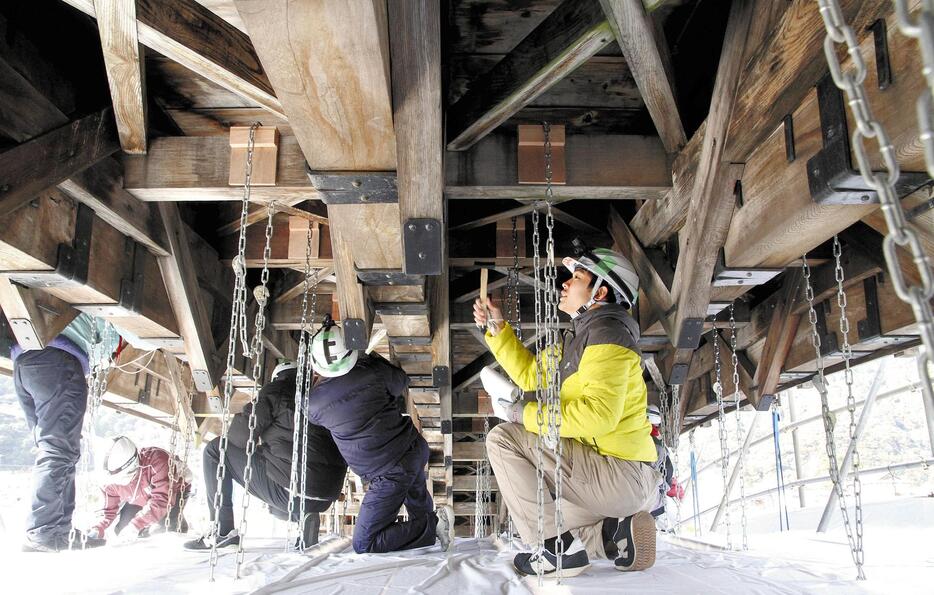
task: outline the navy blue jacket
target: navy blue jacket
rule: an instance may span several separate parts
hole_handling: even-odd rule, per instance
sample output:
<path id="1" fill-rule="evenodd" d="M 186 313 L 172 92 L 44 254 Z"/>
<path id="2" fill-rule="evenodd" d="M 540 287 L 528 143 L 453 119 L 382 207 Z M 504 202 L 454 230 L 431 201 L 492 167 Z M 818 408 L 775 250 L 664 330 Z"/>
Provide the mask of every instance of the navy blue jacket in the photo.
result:
<path id="1" fill-rule="evenodd" d="M 399 397 L 405 394 L 408 386 L 408 378 L 405 372 L 377 355 L 361 355 L 355 366 L 343 376 L 322 379 L 311 392 L 306 413 L 310 421 L 329 430 L 337 446 L 350 468 L 365 480 L 378 476 L 390 469 L 408 452 L 419 434 L 409 417 L 404 416 L 398 405 Z"/>

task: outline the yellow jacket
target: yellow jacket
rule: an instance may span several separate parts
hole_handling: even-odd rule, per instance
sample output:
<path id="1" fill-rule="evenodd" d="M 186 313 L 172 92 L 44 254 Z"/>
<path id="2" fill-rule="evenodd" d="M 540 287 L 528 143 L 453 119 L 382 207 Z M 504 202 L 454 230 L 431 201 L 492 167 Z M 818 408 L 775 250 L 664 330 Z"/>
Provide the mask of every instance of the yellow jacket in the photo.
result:
<path id="1" fill-rule="evenodd" d="M 638 325 L 625 309 L 617 305 L 605 305 L 589 310 L 573 320 L 573 329 L 566 334 L 562 345 L 552 347 L 547 353 L 560 358 L 560 377 L 561 437 L 572 438 L 594 448 L 602 455 L 628 460 L 654 462 L 658 456 L 651 434 L 651 426 L 646 416 L 647 392 L 641 369 L 641 355 L 637 345 Z M 507 323 L 496 336 L 486 333 L 486 340 L 493 354 L 504 370 L 523 391 L 534 391 L 539 381 L 535 356 L 523 346 Z M 523 424 L 528 431 L 538 434 L 537 403 L 526 403 L 523 412 Z"/>

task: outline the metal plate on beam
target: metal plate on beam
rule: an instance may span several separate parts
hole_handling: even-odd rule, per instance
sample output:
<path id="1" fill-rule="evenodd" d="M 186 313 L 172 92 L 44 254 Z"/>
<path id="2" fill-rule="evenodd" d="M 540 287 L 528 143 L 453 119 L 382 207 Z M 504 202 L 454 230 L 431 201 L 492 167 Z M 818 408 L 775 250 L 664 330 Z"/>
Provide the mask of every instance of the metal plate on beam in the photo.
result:
<path id="1" fill-rule="evenodd" d="M 201 392 L 208 392 L 214 388 L 211 384 L 210 377 L 206 369 L 192 369 L 191 372 L 195 388 Z M 209 398 L 209 402 L 213 405 L 213 404 Z"/>
<path id="2" fill-rule="evenodd" d="M 396 337 L 390 336 L 389 341 L 390 345 L 397 346 L 430 346 L 432 342 L 432 337 Z"/>
<path id="3" fill-rule="evenodd" d="M 345 344 L 349 349 L 360 350 L 365 350 L 368 346 L 368 339 L 366 335 L 366 330 L 364 320 L 357 318 L 348 318 L 343 320 L 342 325 L 342 329 L 344 336 Z"/>
<path id="4" fill-rule="evenodd" d="M 713 282 L 713 287 L 752 286 L 756 286 L 761 285 L 769 281 L 782 272 L 782 268 L 723 268 L 715 271 Z"/>
<path id="5" fill-rule="evenodd" d="M 433 275 L 439 275 L 442 271 L 442 247 L 443 231 L 441 223 L 437 219 L 427 218 L 413 218 L 407 220 L 403 227 L 403 269 L 406 274 Z"/>
<path id="6" fill-rule="evenodd" d="M 394 286 L 398 285 L 411 286 L 416 286 L 424 284 L 424 275 L 409 275 L 398 269 L 358 269 L 357 274 L 358 280 L 363 284 L 369 286 Z"/>
<path id="7" fill-rule="evenodd" d="M 432 382 L 434 387 L 440 387 L 450 383 L 450 370 L 448 366 L 434 366 L 432 370 Z"/>
<path id="8" fill-rule="evenodd" d="M 687 318 L 682 321 L 682 326 L 678 334 L 678 343 L 677 348 L 682 349 L 696 349 L 699 345 L 704 326 L 704 320 L 700 318 Z"/>
<path id="9" fill-rule="evenodd" d="M 382 302 L 374 304 L 374 309 L 378 315 L 427 315 L 429 312 L 428 304 L 421 302 Z"/>
<path id="10" fill-rule="evenodd" d="M 674 364 L 672 368 L 669 380 L 669 384 L 674 385 L 682 385 L 685 381 L 687 377 L 689 366 L 686 364 Z"/>
<path id="11" fill-rule="evenodd" d="M 392 172 L 323 172 L 308 170 L 306 162 L 306 171 L 311 182 L 321 196 L 324 204 L 359 204 L 392 203 L 398 202 L 398 195 L 396 181 L 396 174 Z"/>
<path id="12" fill-rule="evenodd" d="M 30 319 L 26 318 L 13 318 L 9 320 L 11 330 L 17 342 L 24 351 L 35 350 L 40 350 L 44 348 L 40 339 Z"/>

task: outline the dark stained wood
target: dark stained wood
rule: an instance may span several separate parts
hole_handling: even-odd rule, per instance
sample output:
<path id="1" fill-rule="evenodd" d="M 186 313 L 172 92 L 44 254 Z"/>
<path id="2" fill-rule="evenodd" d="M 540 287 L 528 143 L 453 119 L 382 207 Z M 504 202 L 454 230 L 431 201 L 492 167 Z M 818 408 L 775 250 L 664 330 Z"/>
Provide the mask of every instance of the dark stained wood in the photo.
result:
<path id="1" fill-rule="evenodd" d="M 450 108 L 448 116 L 448 150 L 465 150 L 521 108 L 587 60 L 613 39 L 605 17 L 595 0 L 564 2 L 489 72 L 480 78 L 464 96 Z"/>
<path id="2" fill-rule="evenodd" d="M 670 59 L 660 53 L 667 50 L 656 43 L 653 23 L 640 0 L 599 0 L 630 68 L 664 146 L 669 153 L 676 153 L 687 141 L 680 117 L 670 72 L 665 71 Z"/>
<path id="3" fill-rule="evenodd" d="M 779 383 L 780 373 L 792 345 L 802 314 L 794 312 L 795 301 L 803 299 L 802 284 L 803 277 L 801 268 L 787 271 L 769 326 L 762 353 L 755 371 L 753 394 L 748 395 L 751 403 L 755 406 L 764 394 L 775 394 Z"/>
<path id="4" fill-rule="evenodd" d="M 137 0 L 136 13 L 139 39 L 141 43 L 225 88 L 281 117 L 283 116 L 282 108 L 265 74 L 248 36 L 193 0 Z M 96 14 L 93 0 L 63 0 L 72 6 L 91 16 Z"/>
<path id="5" fill-rule="evenodd" d="M 120 149 L 112 111 L 107 108 L 44 134 L 0 154 L 0 215 L 6 215 L 25 205 L 40 191 L 54 185 L 83 170 Z"/>

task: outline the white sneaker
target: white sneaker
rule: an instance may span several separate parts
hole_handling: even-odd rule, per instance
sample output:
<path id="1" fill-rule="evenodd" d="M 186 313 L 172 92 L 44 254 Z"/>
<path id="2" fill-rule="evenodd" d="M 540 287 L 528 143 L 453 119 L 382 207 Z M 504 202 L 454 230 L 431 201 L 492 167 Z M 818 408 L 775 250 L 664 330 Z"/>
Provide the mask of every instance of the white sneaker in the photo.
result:
<path id="1" fill-rule="evenodd" d="M 540 572 L 545 577 L 557 576 L 557 555 L 547 550 L 535 553 L 521 553 L 515 556 L 513 564 L 518 572 L 527 576 L 536 575 Z M 590 568 L 589 558 L 583 545 L 583 543 L 576 537 L 561 557 L 562 567 L 560 574 L 561 578 L 577 576 Z"/>
<path id="2" fill-rule="evenodd" d="M 441 545 L 442 551 L 447 551 L 450 547 L 454 540 L 455 534 L 455 529 L 454 525 L 455 519 L 453 508 L 448 505 L 437 507 L 436 514 L 438 519 L 436 527 L 436 535 Z"/>

